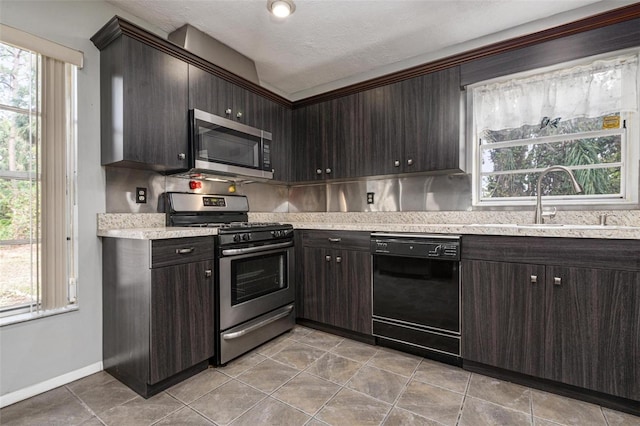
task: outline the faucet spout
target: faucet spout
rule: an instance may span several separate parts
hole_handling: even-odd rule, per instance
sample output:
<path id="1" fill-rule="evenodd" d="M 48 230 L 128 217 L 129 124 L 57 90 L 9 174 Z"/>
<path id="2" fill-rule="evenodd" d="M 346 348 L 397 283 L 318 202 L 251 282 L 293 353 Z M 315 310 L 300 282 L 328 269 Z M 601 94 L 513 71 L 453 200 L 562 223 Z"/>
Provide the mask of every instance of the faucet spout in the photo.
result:
<path id="1" fill-rule="evenodd" d="M 541 183 L 544 176 L 550 172 L 558 171 L 562 171 L 568 174 L 571 179 L 573 187 L 575 192 L 579 194 L 583 192 L 583 189 L 577 181 L 574 175 L 571 170 L 564 166 L 556 165 L 544 169 L 540 175 L 537 180 L 536 193 L 536 207 L 534 221 L 535 224 L 541 224 L 545 222 L 542 216 L 542 204 Z"/>

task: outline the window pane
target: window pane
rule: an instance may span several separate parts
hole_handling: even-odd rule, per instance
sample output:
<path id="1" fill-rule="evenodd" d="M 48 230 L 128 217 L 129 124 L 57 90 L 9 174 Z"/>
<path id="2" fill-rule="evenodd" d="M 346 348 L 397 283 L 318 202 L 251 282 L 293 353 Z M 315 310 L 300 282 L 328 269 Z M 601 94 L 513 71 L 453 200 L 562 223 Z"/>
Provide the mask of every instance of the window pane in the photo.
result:
<path id="1" fill-rule="evenodd" d="M 2 244 L 0 247 L 0 310 L 8 308 L 15 308 L 36 303 L 38 292 L 36 287 L 39 280 L 37 279 L 38 269 L 38 262 L 35 261 L 39 256 L 39 244 Z"/>
<path id="2" fill-rule="evenodd" d="M 540 123 L 535 125 L 526 125 L 516 128 L 508 129 L 486 130 L 482 133 L 482 143 L 487 144 L 514 140 L 533 139 L 543 137 L 574 134 L 601 130 L 609 128 L 621 128 L 620 114 L 616 113 L 593 118 L 577 118 L 563 121 L 561 117 L 552 118 L 548 117 L 541 117 Z M 619 124 L 616 127 L 616 120 Z"/>
<path id="3" fill-rule="evenodd" d="M 482 177 L 481 197 L 486 198 L 513 197 L 536 196 L 536 186 L 539 173 L 515 173 L 510 174 L 486 176 Z M 583 188 L 585 195 L 616 195 L 621 193 L 621 167 L 599 168 L 573 171 L 576 179 Z M 575 193 L 569 178 L 564 172 L 553 172 L 545 175 L 541 183 L 542 195 L 571 195 Z"/>
<path id="4" fill-rule="evenodd" d="M 37 299 L 38 272 L 39 246 L 38 242 L 39 228 L 38 213 L 39 199 L 38 186 L 36 181 L 10 179 L 0 179 L 0 309 L 19 306 L 34 303 Z"/>
<path id="5" fill-rule="evenodd" d="M 484 150 L 481 167 L 482 174 L 499 171 L 510 171 L 541 168 L 545 168 L 555 165 L 575 166 L 621 162 L 622 140 L 622 135 L 613 135 L 603 137 L 589 138 L 542 144 L 535 144 Z"/>
<path id="6" fill-rule="evenodd" d="M 37 169 L 37 147 L 38 136 L 36 132 L 37 126 L 36 120 L 27 114 L 22 114 L 10 111 L 0 110 L 0 171 L 25 172 L 31 172 L 35 173 Z"/>
<path id="7" fill-rule="evenodd" d="M 36 101 L 38 91 L 34 89 L 37 82 L 37 55 L 31 52 L 0 43 L 0 104 L 8 105 L 14 107 L 30 110 L 36 110 Z"/>

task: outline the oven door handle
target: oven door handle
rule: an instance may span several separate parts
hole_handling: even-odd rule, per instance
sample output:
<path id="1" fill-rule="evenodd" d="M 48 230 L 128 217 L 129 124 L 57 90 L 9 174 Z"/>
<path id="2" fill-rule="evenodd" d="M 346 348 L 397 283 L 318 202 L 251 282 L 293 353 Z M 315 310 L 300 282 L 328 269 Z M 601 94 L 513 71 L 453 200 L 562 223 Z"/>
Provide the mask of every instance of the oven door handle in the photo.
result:
<path id="1" fill-rule="evenodd" d="M 257 323 L 251 325 L 241 330 L 235 332 L 225 333 L 221 335 L 224 340 L 232 340 L 243 336 L 267 325 L 278 320 L 287 316 L 293 311 L 295 305 L 288 305 L 282 309 L 274 315 L 268 318 Z"/>
<path id="2" fill-rule="evenodd" d="M 265 245 L 256 247 L 252 247 L 236 249 L 222 249 L 222 255 L 225 256 L 241 255 L 242 254 L 253 253 L 287 247 L 291 247 L 295 244 L 292 242 L 285 242 L 287 243 L 269 244 Z"/>

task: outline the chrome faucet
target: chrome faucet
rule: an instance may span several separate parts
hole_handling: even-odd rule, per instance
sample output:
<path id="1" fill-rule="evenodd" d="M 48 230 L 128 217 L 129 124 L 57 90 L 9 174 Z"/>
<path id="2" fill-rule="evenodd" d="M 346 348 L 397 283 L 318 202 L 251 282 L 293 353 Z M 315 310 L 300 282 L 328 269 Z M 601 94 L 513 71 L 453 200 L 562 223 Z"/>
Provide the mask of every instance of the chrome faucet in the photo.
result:
<path id="1" fill-rule="evenodd" d="M 576 180 L 571 170 L 563 166 L 555 165 L 544 169 L 538 178 L 537 183 L 536 191 L 537 197 L 535 214 L 534 221 L 535 224 L 544 224 L 542 205 L 541 183 L 542 179 L 547 173 L 555 171 L 564 171 L 570 176 L 575 192 L 579 194 L 583 192 L 583 190 L 579 183 Z"/>

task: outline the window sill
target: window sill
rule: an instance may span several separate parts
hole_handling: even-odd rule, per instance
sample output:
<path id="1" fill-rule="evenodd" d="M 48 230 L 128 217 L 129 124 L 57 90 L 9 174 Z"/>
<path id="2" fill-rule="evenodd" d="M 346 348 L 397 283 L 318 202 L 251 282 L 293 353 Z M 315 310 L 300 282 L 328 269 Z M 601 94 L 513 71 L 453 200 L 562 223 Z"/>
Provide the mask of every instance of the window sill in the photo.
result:
<path id="1" fill-rule="evenodd" d="M 0 327 L 3 327 L 11 325 L 35 320 L 45 318 L 70 312 L 74 312 L 79 310 L 78 304 L 74 304 L 61 308 L 54 309 L 46 311 L 23 313 L 13 315 L 9 315 L 5 317 L 0 318 Z"/>

